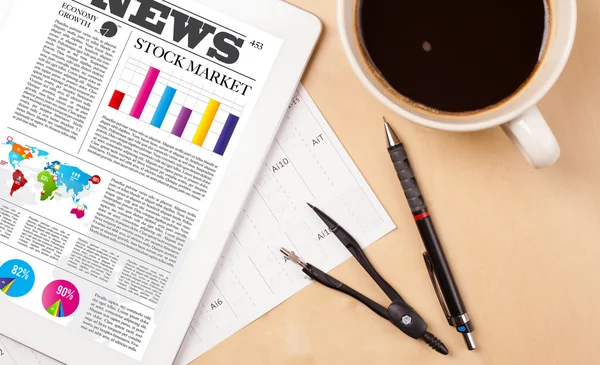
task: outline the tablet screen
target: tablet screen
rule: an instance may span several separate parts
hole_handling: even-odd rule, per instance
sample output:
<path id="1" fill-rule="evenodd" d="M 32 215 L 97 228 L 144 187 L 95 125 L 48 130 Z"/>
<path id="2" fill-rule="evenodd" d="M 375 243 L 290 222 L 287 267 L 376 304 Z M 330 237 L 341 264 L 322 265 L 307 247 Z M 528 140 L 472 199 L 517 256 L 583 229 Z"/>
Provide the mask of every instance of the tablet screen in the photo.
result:
<path id="1" fill-rule="evenodd" d="M 0 296 L 43 317 L 139 361 L 144 355 L 187 253 L 205 217 L 210 213 L 211 198 L 257 100 L 282 43 L 280 39 L 197 4 L 185 8 L 162 0 L 129 1 L 115 0 L 39 0 L 15 4 L 0 41 L 14 52 L 13 68 L 2 70 L 0 145 Z"/>

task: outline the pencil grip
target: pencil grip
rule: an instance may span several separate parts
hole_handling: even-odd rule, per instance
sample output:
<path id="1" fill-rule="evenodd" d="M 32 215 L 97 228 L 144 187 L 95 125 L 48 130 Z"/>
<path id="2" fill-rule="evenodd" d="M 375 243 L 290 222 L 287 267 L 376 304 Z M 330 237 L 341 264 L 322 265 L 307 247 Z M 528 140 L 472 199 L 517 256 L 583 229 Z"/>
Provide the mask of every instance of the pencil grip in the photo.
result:
<path id="1" fill-rule="evenodd" d="M 413 213 L 428 211 L 426 206 L 412 168 L 409 161 L 404 147 L 400 144 L 389 148 L 389 152 L 395 169 L 403 189 L 410 208 Z"/>

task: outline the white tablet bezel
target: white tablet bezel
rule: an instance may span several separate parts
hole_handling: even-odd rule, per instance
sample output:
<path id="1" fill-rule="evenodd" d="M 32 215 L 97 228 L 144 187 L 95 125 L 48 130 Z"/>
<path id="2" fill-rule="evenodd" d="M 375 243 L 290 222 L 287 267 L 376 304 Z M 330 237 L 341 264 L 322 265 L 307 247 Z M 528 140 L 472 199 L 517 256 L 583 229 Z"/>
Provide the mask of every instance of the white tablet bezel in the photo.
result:
<path id="1" fill-rule="evenodd" d="M 315 16 L 286 3 L 269 0 L 197 0 L 197 1 L 233 18 L 258 28 L 282 40 L 282 46 L 238 145 L 227 158 L 231 159 L 221 183 L 217 189 L 208 215 L 203 223 L 196 242 L 190 250 L 151 341 L 141 362 L 135 360 L 72 330 L 56 324 L 6 300 L 0 300 L 0 333 L 70 365 L 104 365 L 108 364 L 131 365 L 164 365 L 173 363 L 210 278 L 237 218 L 232 212 L 239 212 L 260 168 L 310 56 L 321 32 L 321 24 Z"/>

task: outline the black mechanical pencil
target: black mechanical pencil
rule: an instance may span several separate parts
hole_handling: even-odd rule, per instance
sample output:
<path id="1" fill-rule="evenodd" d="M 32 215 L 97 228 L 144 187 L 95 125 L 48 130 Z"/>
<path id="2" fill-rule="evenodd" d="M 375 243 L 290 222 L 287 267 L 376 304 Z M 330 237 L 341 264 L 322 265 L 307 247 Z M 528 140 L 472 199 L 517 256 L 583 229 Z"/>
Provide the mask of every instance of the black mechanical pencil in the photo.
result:
<path id="1" fill-rule="evenodd" d="M 388 146 L 388 150 L 420 234 L 425 247 L 424 259 L 436 294 L 449 324 L 457 329 L 463 336 L 469 350 L 474 350 L 476 345 L 472 335 L 473 326 L 455 281 L 450 267 L 435 229 L 420 189 L 402 143 L 384 118 L 384 122 Z"/>

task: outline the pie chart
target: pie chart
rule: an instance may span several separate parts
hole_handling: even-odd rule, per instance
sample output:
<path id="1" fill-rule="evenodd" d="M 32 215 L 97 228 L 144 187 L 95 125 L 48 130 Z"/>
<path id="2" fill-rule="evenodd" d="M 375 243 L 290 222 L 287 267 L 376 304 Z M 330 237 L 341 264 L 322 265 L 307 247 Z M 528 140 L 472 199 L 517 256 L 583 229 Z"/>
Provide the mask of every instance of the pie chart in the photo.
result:
<path id="1" fill-rule="evenodd" d="M 105 22 L 99 31 L 101 35 L 108 38 L 112 38 L 113 37 L 117 34 L 118 28 L 116 24 L 112 22 Z"/>
<path id="2" fill-rule="evenodd" d="M 30 265 L 25 261 L 14 259 L 16 260 L 9 260 L 0 266 L 0 291 L 10 297 L 21 297 L 29 293 L 33 287 L 35 282 L 35 275 Z"/>
<path id="3" fill-rule="evenodd" d="M 56 280 L 47 285 L 42 294 L 42 304 L 47 313 L 54 317 L 67 317 L 76 312 L 80 302 L 80 296 L 78 290 L 74 284 L 66 280 Z"/>

